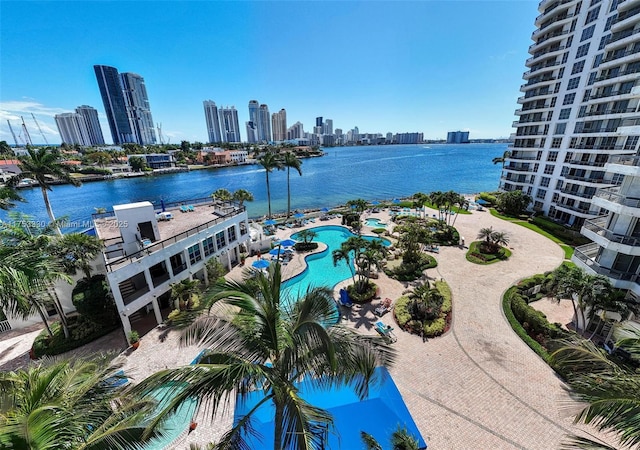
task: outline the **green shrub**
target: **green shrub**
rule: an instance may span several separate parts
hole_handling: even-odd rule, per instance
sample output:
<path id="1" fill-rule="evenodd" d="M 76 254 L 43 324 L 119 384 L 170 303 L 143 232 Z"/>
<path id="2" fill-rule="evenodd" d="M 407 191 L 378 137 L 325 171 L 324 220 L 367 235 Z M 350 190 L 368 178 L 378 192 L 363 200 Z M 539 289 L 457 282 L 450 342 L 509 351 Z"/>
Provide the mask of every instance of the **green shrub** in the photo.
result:
<path id="1" fill-rule="evenodd" d="M 411 319 L 411 315 L 408 310 L 408 305 L 411 300 L 410 300 L 408 296 L 403 296 L 396 300 L 394 307 L 394 312 L 396 320 L 398 324 L 403 329 Z"/>
<path id="2" fill-rule="evenodd" d="M 447 283 L 443 281 L 436 281 L 435 286 L 436 288 L 444 298 L 444 301 L 441 308 L 441 313 L 449 313 L 452 309 L 452 296 L 451 291 Z"/>
<path id="3" fill-rule="evenodd" d="M 477 198 L 481 199 L 487 202 L 491 205 L 495 205 L 497 201 L 497 197 L 492 193 L 485 192 L 481 192 L 478 196 Z"/>
<path id="4" fill-rule="evenodd" d="M 362 290 L 362 292 L 357 292 L 355 285 L 350 285 L 346 288 L 350 298 L 353 302 L 360 303 L 364 303 L 369 301 L 373 299 L 376 295 L 377 289 L 377 285 L 369 281 L 367 284 L 366 289 Z"/>
<path id="5" fill-rule="evenodd" d="M 306 242 L 308 243 L 302 242 L 297 242 L 294 247 L 296 251 L 302 252 L 306 252 L 316 250 L 318 247 L 318 243 L 314 242 Z"/>
<path id="6" fill-rule="evenodd" d="M 438 318 L 430 322 L 425 323 L 423 327 L 423 332 L 425 337 L 433 337 L 441 335 L 444 331 L 446 327 L 446 322 L 444 318 Z"/>
<path id="7" fill-rule="evenodd" d="M 563 225 L 554 222 L 547 217 L 539 216 L 530 219 L 530 222 L 559 239 L 565 243 L 570 245 L 577 246 L 585 244 L 590 242 L 590 240 L 583 236 L 576 230 L 569 229 Z"/>
<path id="8" fill-rule="evenodd" d="M 37 358 L 44 356 L 52 356 L 64 353 L 82 346 L 95 340 L 109 333 L 118 328 L 118 325 L 103 326 L 92 321 L 81 315 L 69 318 L 69 325 L 70 337 L 66 339 L 62 328 L 59 322 L 54 322 L 51 327 L 54 336 L 50 337 L 45 328 L 35 339 L 32 347 L 34 356 Z"/>
<path id="9" fill-rule="evenodd" d="M 117 310 L 113 299 L 109 291 L 105 275 L 100 274 L 92 276 L 90 280 L 85 278 L 78 281 L 72 292 L 72 301 L 78 313 L 90 320 L 96 323 L 110 326 L 117 325 L 119 321 Z"/>
<path id="10" fill-rule="evenodd" d="M 386 229 L 384 228 L 376 228 L 372 230 L 371 229 L 372 233 L 380 235 L 380 234 L 384 234 L 386 231 Z"/>

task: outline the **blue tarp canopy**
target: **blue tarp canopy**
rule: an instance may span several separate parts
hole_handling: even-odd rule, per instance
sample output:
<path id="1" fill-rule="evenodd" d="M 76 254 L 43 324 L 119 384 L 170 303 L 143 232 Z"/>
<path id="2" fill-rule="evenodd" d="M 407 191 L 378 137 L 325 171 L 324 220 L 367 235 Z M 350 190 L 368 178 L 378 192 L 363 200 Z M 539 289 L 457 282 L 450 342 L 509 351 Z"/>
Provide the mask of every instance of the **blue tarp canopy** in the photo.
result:
<path id="1" fill-rule="evenodd" d="M 386 450 L 392 450 L 390 440 L 392 433 L 400 427 L 404 428 L 419 440 L 421 450 L 427 447 L 394 382 L 386 369 L 379 366 L 376 370 L 376 378 L 381 382 L 370 385 L 369 397 L 361 402 L 350 385 L 329 390 L 318 388 L 311 378 L 298 384 L 301 397 L 313 405 L 328 410 L 334 418 L 334 428 L 329 430 L 326 443 L 323 448 L 327 450 L 350 449 L 358 449 L 363 448 L 360 431 L 364 431 L 372 435 L 382 446 Z M 268 402 L 260 407 L 253 415 L 252 425 L 261 437 L 243 435 L 250 449 L 272 449 L 274 440 L 274 410 L 272 402 Z M 235 424 L 265 397 L 263 391 L 253 391 L 243 399 L 237 398 L 234 419 Z"/>

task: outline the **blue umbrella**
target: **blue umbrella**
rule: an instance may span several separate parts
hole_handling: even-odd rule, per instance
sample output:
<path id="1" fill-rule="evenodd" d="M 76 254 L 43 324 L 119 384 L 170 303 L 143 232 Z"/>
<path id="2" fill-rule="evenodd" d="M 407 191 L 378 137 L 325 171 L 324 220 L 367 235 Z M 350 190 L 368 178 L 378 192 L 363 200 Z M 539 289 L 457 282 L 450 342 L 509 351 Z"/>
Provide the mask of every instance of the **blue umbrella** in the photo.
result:
<path id="1" fill-rule="evenodd" d="M 259 269 L 263 269 L 269 267 L 270 263 L 269 261 L 262 259 L 258 259 L 260 260 L 257 260 L 252 263 L 252 267 Z"/>
<path id="2" fill-rule="evenodd" d="M 378 205 L 381 203 L 379 202 L 374 200 L 374 201 L 371 202 L 371 205 Z"/>
<path id="3" fill-rule="evenodd" d="M 266 225 L 274 225 L 278 222 L 277 221 L 273 219 L 269 219 L 262 222 Z"/>
<path id="4" fill-rule="evenodd" d="M 294 213 L 294 218 L 299 219 L 304 217 L 304 214 L 302 213 L 296 213 L 295 215 Z"/>
<path id="5" fill-rule="evenodd" d="M 280 256 L 280 255 L 285 253 L 285 250 L 280 248 L 275 248 L 271 250 L 270 249 L 269 254 L 276 256 Z"/>
<path id="6" fill-rule="evenodd" d="M 321 209 L 321 212 L 329 212 L 329 208 L 325 207 Z"/>
<path id="7" fill-rule="evenodd" d="M 289 247 L 294 246 L 297 242 L 291 239 L 288 239 L 281 241 L 279 244 L 284 247 Z"/>
<path id="8" fill-rule="evenodd" d="M 391 201 L 395 204 L 398 204 L 402 202 L 398 199 L 396 198 Z"/>

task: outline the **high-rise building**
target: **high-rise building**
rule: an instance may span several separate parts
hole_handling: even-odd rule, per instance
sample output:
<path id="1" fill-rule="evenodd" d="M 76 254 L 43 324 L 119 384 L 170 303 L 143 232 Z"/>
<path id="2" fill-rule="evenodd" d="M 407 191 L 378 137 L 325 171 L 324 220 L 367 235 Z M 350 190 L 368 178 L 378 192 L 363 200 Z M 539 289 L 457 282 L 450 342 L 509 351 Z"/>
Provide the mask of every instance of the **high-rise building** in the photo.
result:
<path id="1" fill-rule="evenodd" d="M 221 133 L 223 142 L 241 142 L 238 115 L 237 111 L 234 106 L 229 107 L 222 107 L 218 109 L 218 113 L 220 121 Z"/>
<path id="2" fill-rule="evenodd" d="M 257 143 L 259 140 L 258 126 L 259 122 L 259 111 L 260 105 L 257 100 L 251 100 L 248 105 L 249 113 L 249 120 L 246 125 L 247 125 L 247 142 L 252 143 Z"/>
<path id="3" fill-rule="evenodd" d="M 306 136 L 304 130 L 303 125 L 302 123 L 298 121 L 287 130 L 287 140 L 302 139 Z"/>
<path id="4" fill-rule="evenodd" d="M 249 121 L 245 123 L 247 136 L 247 142 L 250 143 L 257 143 L 258 141 L 258 137 L 257 124 L 251 121 Z"/>
<path id="5" fill-rule="evenodd" d="M 323 130 L 324 134 L 328 135 L 332 135 L 333 133 L 333 120 L 331 119 L 326 119 L 324 123 Z"/>
<path id="6" fill-rule="evenodd" d="M 156 144 L 156 139 L 155 128 L 150 109 L 144 78 L 137 74 L 133 73 L 122 73 L 121 78 L 127 109 L 135 142 L 141 145 Z"/>
<path id="7" fill-rule="evenodd" d="M 98 116 L 98 113 L 96 109 L 87 105 L 81 105 L 76 108 L 76 113 L 80 114 L 83 117 L 86 124 L 90 142 L 90 145 L 94 146 L 103 145 L 105 144 L 104 138 Z"/>
<path id="8" fill-rule="evenodd" d="M 451 132 L 447 132 L 447 144 L 452 144 L 469 143 L 469 132 L 467 131 L 455 131 Z"/>
<path id="9" fill-rule="evenodd" d="M 219 143 L 223 141 L 221 134 L 219 117 L 218 113 L 218 109 L 214 101 L 209 100 L 205 100 L 203 103 L 208 135 L 209 143 Z"/>
<path id="10" fill-rule="evenodd" d="M 286 111 L 283 107 L 279 112 L 272 114 L 272 122 L 273 140 L 277 142 L 285 141 L 287 138 L 287 128 Z"/>
<path id="11" fill-rule="evenodd" d="M 78 113 L 63 113 L 61 114 L 55 115 L 55 119 L 57 127 L 61 136 L 61 142 L 68 144 L 76 144 L 84 146 L 92 146 L 84 117 Z"/>
<path id="12" fill-rule="evenodd" d="M 323 125 L 323 117 L 316 117 L 316 127 L 322 127 Z"/>
<path id="13" fill-rule="evenodd" d="M 258 120 L 257 124 L 258 136 L 258 142 L 271 142 L 271 119 L 268 107 L 266 104 L 260 104 L 258 111 Z"/>
<path id="14" fill-rule="evenodd" d="M 625 176 L 620 173 L 606 174 L 603 166 L 616 155 L 637 153 L 640 130 L 637 125 L 640 115 L 637 111 L 640 98 L 640 18 L 637 0 L 599 1 L 584 2 L 577 0 L 553 2 L 546 0 L 539 4 L 540 13 L 535 22 L 538 28 L 532 35 L 533 43 L 528 50 L 531 56 L 525 63 L 529 69 L 523 76 L 525 83 L 520 87 L 524 95 L 517 100 L 522 106 L 515 112 L 520 119 L 512 124 L 516 129 L 514 141 L 502 172 L 500 186 L 503 191 L 521 190 L 533 197 L 533 209 L 560 221 L 573 225 L 580 225 L 600 214 L 602 204 L 591 200 L 593 196 L 603 196 L 624 206 L 626 201 L 617 191 Z"/>
<path id="15" fill-rule="evenodd" d="M 93 65 L 104 106 L 114 145 L 126 143 L 134 142 L 133 134 L 127 110 L 127 106 L 121 83 L 121 78 L 116 68 L 102 65 Z"/>

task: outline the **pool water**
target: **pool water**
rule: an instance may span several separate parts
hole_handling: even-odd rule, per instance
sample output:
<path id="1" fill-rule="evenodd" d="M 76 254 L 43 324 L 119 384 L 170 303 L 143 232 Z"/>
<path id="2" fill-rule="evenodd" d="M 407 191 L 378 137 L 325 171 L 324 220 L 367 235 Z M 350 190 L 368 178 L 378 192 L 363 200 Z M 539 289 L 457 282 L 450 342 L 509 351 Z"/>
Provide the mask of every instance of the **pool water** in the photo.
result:
<path id="1" fill-rule="evenodd" d="M 370 227 L 377 228 L 386 228 L 386 223 L 381 221 L 377 218 L 369 218 L 365 220 L 365 225 Z"/>
<path id="2" fill-rule="evenodd" d="M 339 282 L 352 277 L 351 271 L 344 260 L 334 266 L 332 252 L 340 248 L 341 244 L 349 238 L 357 235 L 352 233 L 345 227 L 333 225 L 310 228 L 316 233 L 315 242 L 321 242 L 327 245 L 327 249 L 323 252 L 310 255 L 306 257 L 307 267 L 302 273 L 285 281 L 282 286 L 285 292 L 285 298 L 295 299 L 304 295 L 309 287 L 318 287 L 323 286 L 332 288 Z M 381 240 L 385 246 L 391 245 L 391 241 L 374 236 L 362 236 L 368 240 Z M 293 234 L 292 239 L 296 239 L 297 234 Z M 353 268 L 353 262 L 350 262 L 351 268 Z"/>

